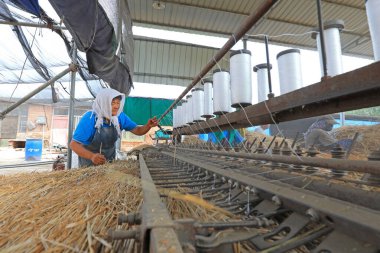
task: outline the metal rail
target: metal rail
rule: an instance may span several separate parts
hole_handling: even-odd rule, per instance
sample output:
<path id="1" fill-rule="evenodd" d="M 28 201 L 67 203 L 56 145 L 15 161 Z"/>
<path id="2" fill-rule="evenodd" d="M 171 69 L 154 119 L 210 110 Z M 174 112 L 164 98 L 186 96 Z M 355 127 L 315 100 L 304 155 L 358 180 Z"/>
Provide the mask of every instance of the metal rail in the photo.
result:
<path id="1" fill-rule="evenodd" d="M 187 151 L 183 153 L 190 158 L 197 159 L 205 163 L 213 162 L 211 163 L 222 165 L 222 168 L 228 170 L 244 175 L 253 176 L 264 181 L 281 182 L 300 188 L 315 192 L 330 197 L 346 201 L 375 210 L 380 211 L 380 197 L 378 192 L 365 190 L 360 187 L 368 183 L 372 185 L 371 183 L 363 181 L 351 180 L 344 177 L 342 178 L 338 178 L 333 176 L 332 172 L 327 174 L 322 172 L 322 174 L 315 168 L 313 173 L 307 172 L 307 167 L 285 166 L 281 164 L 271 162 L 263 163 L 262 161 L 252 160 L 248 163 L 246 159 L 238 161 L 232 161 L 229 157 L 213 156 L 215 157 L 203 156 L 198 153 L 191 153 Z M 354 183 L 352 184 L 346 184 L 341 182 Z"/>
<path id="2" fill-rule="evenodd" d="M 165 116 L 198 82 L 202 80 L 202 79 L 216 64 L 226 54 L 252 27 L 254 25 L 258 22 L 277 1 L 278 0 L 266 0 L 260 7 L 260 8 L 253 12 L 246 18 L 243 24 L 239 28 L 229 39 L 225 44 L 207 64 L 201 71 L 201 72 L 194 77 L 192 82 L 159 118 L 158 121 L 161 121 Z"/>
<path id="3" fill-rule="evenodd" d="M 209 172 L 237 183 L 243 187 L 253 187 L 261 196 L 265 196 L 270 199 L 274 197 L 285 207 L 300 212 L 306 212 L 307 209 L 315 210 L 320 218 L 339 231 L 349 234 L 355 238 L 358 238 L 363 241 L 370 242 L 380 248 L 380 212 L 335 199 L 329 198 L 320 194 L 302 189 L 298 188 L 294 188 L 282 183 L 275 183 L 267 182 L 245 175 L 243 175 L 222 169 L 218 165 L 206 164 L 201 161 L 189 158 L 178 153 L 174 156 L 171 152 L 162 151 L 162 153 L 170 157 L 193 165 L 197 167 L 202 168 Z"/>
<path id="4" fill-rule="evenodd" d="M 293 157 L 278 155 L 254 154 L 250 153 L 236 152 L 212 151 L 213 150 L 198 150 L 187 148 L 176 147 L 177 150 L 189 151 L 194 152 L 198 152 L 206 154 L 225 156 L 241 158 L 275 162 L 291 164 L 298 165 L 303 165 L 326 168 L 333 169 L 338 169 L 342 170 L 359 172 L 364 173 L 370 173 L 376 175 L 380 175 L 380 162 L 376 161 L 364 161 L 352 160 L 334 159 L 330 159 L 310 157 Z"/>
<path id="5" fill-rule="evenodd" d="M 160 196 L 156 188 L 143 157 L 143 155 L 139 154 L 140 171 L 143 194 L 143 199 L 144 201 L 142 209 L 142 226 L 143 230 L 141 234 L 142 250 L 143 253 L 147 252 L 168 253 L 166 252 L 177 253 L 182 253 L 182 247 L 173 228 L 174 224 L 166 208 L 160 199 Z"/>
<path id="6" fill-rule="evenodd" d="M 325 78 L 328 76 L 327 65 L 327 60 L 324 36 L 324 32 L 323 19 L 322 13 L 321 0 L 316 0 L 317 4 L 318 22 L 319 28 L 319 32 L 320 36 L 319 39 L 320 39 L 321 51 L 323 67 L 323 78 Z"/>
<path id="7" fill-rule="evenodd" d="M 0 24 L 9 25 L 18 26 L 33 27 L 42 28 L 46 28 L 60 30 L 67 30 L 67 28 L 59 25 L 40 24 L 36 23 L 18 22 L 19 21 L 0 21 Z"/>
<path id="8" fill-rule="evenodd" d="M 344 111 L 369 107 L 380 105 L 380 62 L 376 62 L 356 70 L 332 77 L 323 81 L 288 93 L 257 104 L 246 107 L 242 110 L 235 112 L 226 114 L 225 116 L 204 122 L 194 124 L 190 127 L 186 127 L 174 130 L 174 134 L 187 134 L 202 133 L 227 129 L 232 127 L 237 128 L 247 127 L 252 125 L 272 124 L 274 119 L 276 123 L 286 121 L 322 115 Z"/>

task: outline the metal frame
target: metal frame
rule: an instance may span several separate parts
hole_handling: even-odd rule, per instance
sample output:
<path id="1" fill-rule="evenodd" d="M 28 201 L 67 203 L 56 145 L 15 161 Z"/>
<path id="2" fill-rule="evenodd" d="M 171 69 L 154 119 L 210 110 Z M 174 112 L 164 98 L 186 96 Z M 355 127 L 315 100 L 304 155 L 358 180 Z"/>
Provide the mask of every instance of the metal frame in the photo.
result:
<path id="1" fill-rule="evenodd" d="M 233 157 L 266 161 L 291 164 L 298 165 L 303 165 L 319 167 L 333 169 L 351 171 L 365 173 L 370 173 L 376 175 L 380 175 L 380 162 L 376 161 L 345 160 L 343 159 L 329 159 L 313 157 L 302 157 L 300 158 L 291 156 L 258 154 L 239 152 L 231 152 L 208 150 L 197 150 L 188 148 L 174 147 L 178 150 L 189 151 L 193 152 L 196 151 L 201 153 L 208 154 L 224 156 L 229 157 Z"/>
<path id="2" fill-rule="evenodd" d="M 190 127 L 185 127 L 173 130 L 175 134 L 190 134 L 201 133 L 224 130 L 232 127 L 237 128 L 248 127 L 252 125 L 256 125 L 269 124 L 287 121 L 345 111 L 370 107 L 380 105 L 380 62 L 376 62 L 356 70 L 326 79 L 320 82 L 268 100 L 251 106 L 246 107 L 236 112 L 230 113 L 215 119 L 204 122 L 194 124 Z"/>
<path id="3" fill-rule="evenodd" d="M 170 152 L 162 151 L 163 154 L 168 156 L 204 169 L 221 177 L 237 182 L 243 187 L 247 186 L 255 189 L 261 196 L 265 196 L 270 198 L 275 197 L 283 206 L 299 212 L 304 213 L 309 209 L 315 210 L 320 218 L 338 230 L 351 235 L 363 241 L 370 242 L 380 248 L 380 229 L 379 212 L 343 201 L 326 197 L 320 194 L 299 188 L 293 188 L 281 183 L 275 183 L 267 182 L 251 177 L 222 169 L 218 166 L 209 164 L 193 159 L 184 156 L 180 154 L 174 154 Z"/>
<path id="4" fill-rule="evenodd" d="M 74 122 L 74 117 L 75 97 L 75 87 L 76 73 L 76 69 L 71 72 L 71 74 L 70 93 L 69 112 L 69 122 L 68 137 L 68 141 L 67 145 L 68 149 L 67 158 L 67 168 L 71 170 L 72 164 L 72 150 L 70 147 L 70 143 L 72 139 L 73 134 Z M 72 63 L 73 65 L 77 65 L 77 46 L 75 42 L 73 40 L 72 45 L 72 53 L 71 57 Z"/>

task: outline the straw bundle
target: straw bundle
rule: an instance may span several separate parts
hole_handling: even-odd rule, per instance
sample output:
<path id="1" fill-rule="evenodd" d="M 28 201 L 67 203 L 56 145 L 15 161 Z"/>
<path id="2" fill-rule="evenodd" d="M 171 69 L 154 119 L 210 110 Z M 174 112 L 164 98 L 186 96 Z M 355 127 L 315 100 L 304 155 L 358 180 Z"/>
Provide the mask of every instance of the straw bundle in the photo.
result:
<path id="1" fill-rule="evenodd" d="M 0 196 L 1 200 L 0 207 L 0 246 L 3 252 L 39 252 L 43 251 L 60 252 L 94 252 L 101 249 L 108 251 L 119 246 L 106 241 L 107 229 L 116 227 L 118 212 L 127 213 L 137 211 L 141 203 L 140 179 L 136 177 L 137 171 L 137 162 L 116 162 L 93 168 L 45 173 L 20 174 L 9 176 L 2 176 L 0 184 Z"/>
<path id="2" fill-rule="evenodd" d="M 196 218 L 197 221 L 224 221 L 235 216 L 233 214 L 223 209 L 213 205 L 199 197 L 192 195 L 187 194 L 183 194 L 176 192 L 172 191 L 168 193 L 168 197 L 166 200 L 167 207 L 173 219 L 192 218 Z"/>
<path id="3" fill-rule="evenodd" d="M 183 142 L 181 143 L 188 144 L 204 144 L 205 142 L 197 137 L 198 136 L 185 136 Z"/>
<path id="4" fill-rule="evenodd" d="M 352 139 L 356 132 L 357 132 L 361 135 L 357 140 L 353 148 L 353 154 L 360 155 L 364 160 L 372 151 L 380 149 L 380 123 L 379 125 L 367 126 L 344 126 L 334 130 L 333 135 L 338 139 Z"/>

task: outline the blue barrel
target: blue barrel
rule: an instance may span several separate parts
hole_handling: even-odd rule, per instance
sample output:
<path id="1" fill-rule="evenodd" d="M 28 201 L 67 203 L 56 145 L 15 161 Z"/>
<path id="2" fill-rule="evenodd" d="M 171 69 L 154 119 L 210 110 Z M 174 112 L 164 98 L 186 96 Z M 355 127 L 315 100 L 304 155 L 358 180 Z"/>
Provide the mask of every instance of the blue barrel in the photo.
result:
<path id="1" fill-rule="evenodd" d="M 42 139 L 26 139 L 25 148 L 25 160 L 28 161 L 39 161 L 41 160 L 42 152 Z"/>

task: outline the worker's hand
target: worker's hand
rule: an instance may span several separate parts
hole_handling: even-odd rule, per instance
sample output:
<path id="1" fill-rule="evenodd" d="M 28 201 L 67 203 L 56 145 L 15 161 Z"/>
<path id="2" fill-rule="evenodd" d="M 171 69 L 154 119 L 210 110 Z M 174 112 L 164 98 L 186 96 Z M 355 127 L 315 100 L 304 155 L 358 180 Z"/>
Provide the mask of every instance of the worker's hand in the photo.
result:
<path id="1" fill-rule="evenodd" d="M 96 165 L 100 165 L 105 163 L 106 161 L 106 160 L 105 156 L 99 153 L 95 153 L 97 154 L 93 154 L 93 156 L 91 158 L 92 163 Z"/>
<path id="2" fill-rule="evenodd" d="M 151 128 L 157 126 L 158 125 L 158 121 L 156 117 L 149 119 L 147 125 L 147 126 Z"/>

